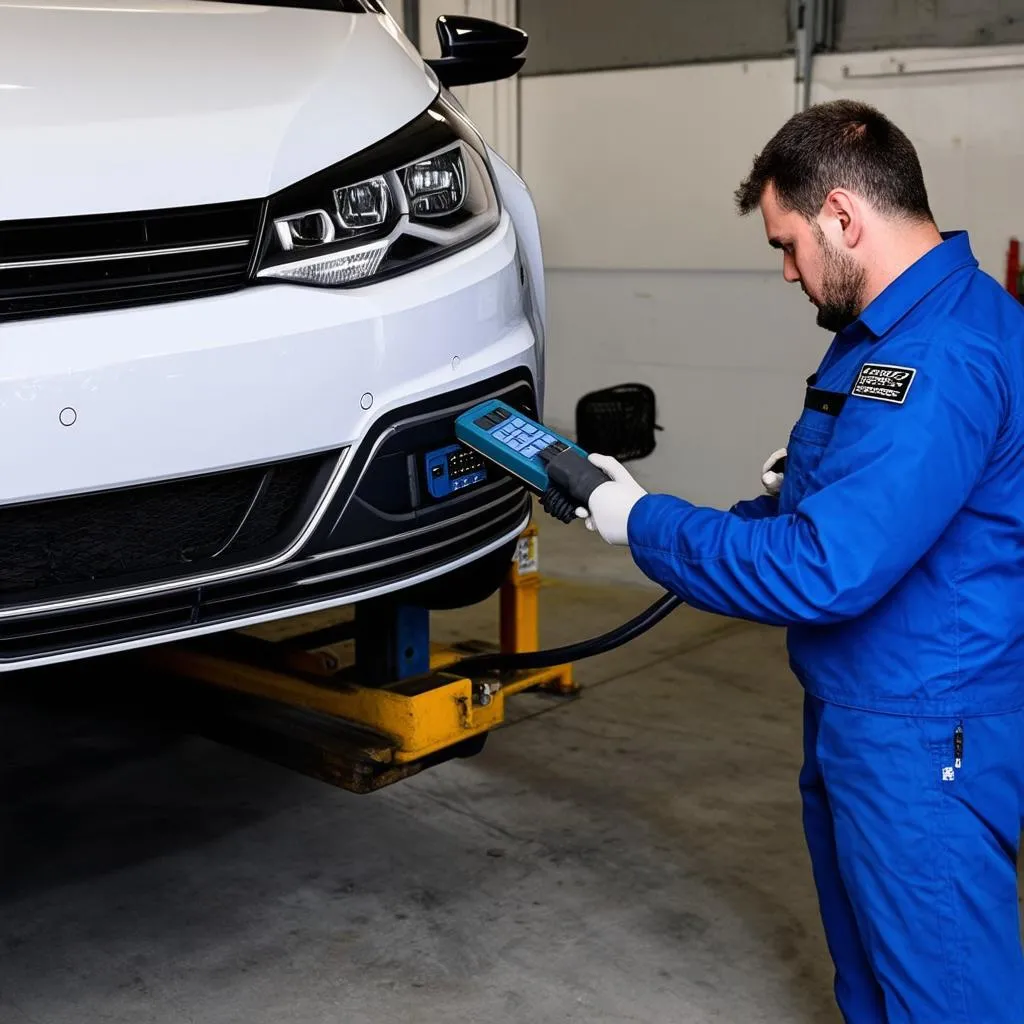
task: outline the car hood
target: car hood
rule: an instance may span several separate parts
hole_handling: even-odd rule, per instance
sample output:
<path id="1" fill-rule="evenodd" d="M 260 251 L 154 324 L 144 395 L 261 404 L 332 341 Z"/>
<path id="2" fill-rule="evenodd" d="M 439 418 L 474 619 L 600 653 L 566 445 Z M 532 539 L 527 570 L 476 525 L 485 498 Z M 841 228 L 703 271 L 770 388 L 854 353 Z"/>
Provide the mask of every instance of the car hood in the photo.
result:
<path id="1" fill-rule="evenodd" d="M 373 144 L 422 113 L 437 93 L 437 83 L 390 17 L 194 0 L 0 0 L 0 220 L 143 210 L 262 197 Z"/>

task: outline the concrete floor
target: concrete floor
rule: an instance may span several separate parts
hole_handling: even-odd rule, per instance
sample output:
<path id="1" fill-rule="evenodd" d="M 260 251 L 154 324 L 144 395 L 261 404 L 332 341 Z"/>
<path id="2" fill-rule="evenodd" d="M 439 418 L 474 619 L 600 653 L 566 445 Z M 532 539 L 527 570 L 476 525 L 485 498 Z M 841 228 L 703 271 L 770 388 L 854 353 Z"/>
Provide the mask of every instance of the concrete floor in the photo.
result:
<path id="1" fill-rule="evenodd" d="M 492 736 L 481 756 L 445 765 L 370 797 L 350 795 L 198 738 L 68 714 L 40 702 L 0 714 L 0 1020 L 5 1024 L 476 1024 L 759 1022 L 833 1022 L 831 979 L 800 830 L 796 777 L 800 756 L 800 693 L 785 668 L 782 633 L 682 610 L 631 647 L 577 666 L 584 697 L 568 704 L 533 695 L 520 699 L 513 723 Z M 625 558 L 582 531 L 554 526 L 542 536 L 542 568 L 566 578 L 545 587 L 546 643 L 575 639 L 615 625 L 653 599 Z M 440 637 L 493 635 L 494 604 L 436 617 Z"/>

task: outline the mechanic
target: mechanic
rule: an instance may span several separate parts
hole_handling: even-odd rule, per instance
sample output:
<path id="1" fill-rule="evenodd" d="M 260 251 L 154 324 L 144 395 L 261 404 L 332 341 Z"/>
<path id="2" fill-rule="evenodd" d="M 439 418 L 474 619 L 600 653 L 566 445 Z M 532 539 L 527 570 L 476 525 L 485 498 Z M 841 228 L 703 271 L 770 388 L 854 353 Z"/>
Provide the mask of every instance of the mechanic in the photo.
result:
<path id="1" fill-rule="evenodd" d="M 817 309 L 817 323 L 836 335 L 808 385 L 803 410 L 789 438 L 783 475 L 765 464 L 766 493 L 723 512 L 645 491 L 617 461 L 597 454 L 592 460 L 612 476 L 578 513 L 611 544 L 626 544 L 643 572 L 699 609 L 787 627 L 790 664 L 805 689 L 803 819 L 827 942 L 835 967 L 835 997 L 848 1024 L 1021 1024 L 1024 1020 L 1024 964 L 1019 931 L 1016 865 L 1024 795 L 1024 317 L 1021 305 L 980 269 L 964 232 L 941 234 L 934 223 L 917 154 L 907 137 L 877 109 L 841 100 L 798 113 L 769 141 L 735 195 L 741 214 L 760 208 L 769 242 L 782 252 L 784 279 L 801 286 Z"/>

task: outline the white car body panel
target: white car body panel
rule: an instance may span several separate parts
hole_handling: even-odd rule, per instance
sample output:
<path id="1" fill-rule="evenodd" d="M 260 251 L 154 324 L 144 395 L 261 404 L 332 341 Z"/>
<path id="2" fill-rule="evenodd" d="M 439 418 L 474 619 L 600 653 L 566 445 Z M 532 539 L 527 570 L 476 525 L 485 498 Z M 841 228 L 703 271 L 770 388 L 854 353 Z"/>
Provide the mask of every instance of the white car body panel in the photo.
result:
<path id="1" fill-rule="evenodd" d="M 537 215 L 525 184 L 497 154 L 489 152 L 503 211 L 496 229 L 469 247 L 398 277 L 337 290 L 282 283 L 260 284 L 221 295 L 0 323 L 0 508 L 195 476 L 343 449 L 333 484 L 344 481 L 352 454 L 386 413 L 515 370 L 527 370 L 543 403 L 544 280 Z M 0 0 L 0 222 L 152 210 L 261 199 L 376 144 L 418 117 L 437 96 L 438 81 L 389 17 L 196 0 Z M 339 598 L 313 600 L 162 634 L 132 636 L 3 660 L 3 631 L 31 613 L 93 608 L 112 601 L 238 578 L 287 560 L 301 544 L 266 560 L 139 587 L 35 602 L 0 603 L 0 671 L 61 662 L 295 615 L 388 593 L 393 585 L 368 586 Z M 511 541 L 529 517 L 471 553 L 402 580 L 408 587 L 458 568 Z M 328 491 L 303 536 L 327 513 Z"/>
<path id="2" fill-rule="evenodd" d="M 532 301 L 527 311 L 537 340 L 536 357 L 538 408 L 542 419 L 544 407 L 544 363 L 546 308 L 546 295 L 541 238 L 538 217 L 530 194 L 525 182 L 501 156 L 489 148 L 489 152 L 503 200 L 512 218 L 521 250 L 521 256 L 529 278 Z"/>
<path id="3" fill-rule="evenodd" d="M 0 5 L 0 127 L 4 159 L 0 161 L 0 221 L 167 208 L 263 197 L 372 145 L 423 112 L 437 92 L 431 77 L 389 20 L 371 15 L 190 0 L 1 0 Z"/>

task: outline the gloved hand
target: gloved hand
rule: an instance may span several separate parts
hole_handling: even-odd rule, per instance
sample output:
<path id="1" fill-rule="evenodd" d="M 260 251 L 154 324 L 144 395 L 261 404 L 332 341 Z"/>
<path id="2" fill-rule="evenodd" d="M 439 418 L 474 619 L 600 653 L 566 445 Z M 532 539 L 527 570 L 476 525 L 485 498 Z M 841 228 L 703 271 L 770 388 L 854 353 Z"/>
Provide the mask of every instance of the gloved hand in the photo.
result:
<path id="1" fill-rule="evenodd" d="M 762 480 L 765 490 L 769 495 L 778 496 L 782 486 L 784 472 L 774 472 L 771 467 L 780 459 L 786 457 L 788 451 L 784 448 L 774 452 L 764 464 L 762 472 Z"/>
<path id="2" fill-rule="evenodd" d="M 589 498 L 589 509 L 577 508 L 577 516 L 586 519 L 587 530 L 598 531 L 607 543 L 614 545 L 626 545 L 628 541 L 627 527 L 630 513 L 637 502 L 647 493 L 618 461 L 608 456 L 591 454 L 588 460 L 612 478 L 608 483 L 599 485 Z"/>

